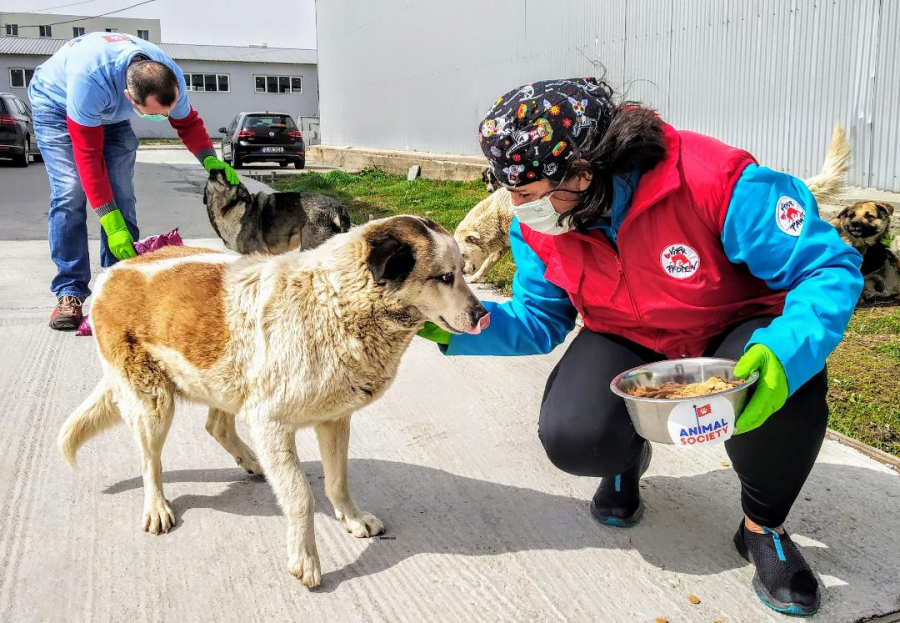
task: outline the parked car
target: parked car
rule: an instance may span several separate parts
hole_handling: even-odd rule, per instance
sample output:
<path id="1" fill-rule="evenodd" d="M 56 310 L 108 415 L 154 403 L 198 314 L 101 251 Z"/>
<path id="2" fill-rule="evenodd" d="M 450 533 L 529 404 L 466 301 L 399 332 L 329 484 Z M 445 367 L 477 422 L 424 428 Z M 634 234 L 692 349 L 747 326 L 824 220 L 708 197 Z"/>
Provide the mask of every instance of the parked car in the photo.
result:
<path id="1" fill-rule="evenodd" d="M 305 146 L 301 132 L 290 115 L 282 113 L 260 112 L 242 112 L 235 117 L 227 128 L 219 128 L 219 132 L 223 134 L 221 145 L 223 160 L 237 169 L 249 162 L 278 162 L 283 168 L 292 162 L 297 169 L 305 168 Z"/>
<path id="2" fill-rule="evenodd" d="M 35 137 L 32 112 L 28 105 L 16 96 L 10 93 L 0 93 L 0 157 L 12 157 L 18 166 L 27 167 L 32 157 L 38 163 L 41 159 L 39 148 Z"/>

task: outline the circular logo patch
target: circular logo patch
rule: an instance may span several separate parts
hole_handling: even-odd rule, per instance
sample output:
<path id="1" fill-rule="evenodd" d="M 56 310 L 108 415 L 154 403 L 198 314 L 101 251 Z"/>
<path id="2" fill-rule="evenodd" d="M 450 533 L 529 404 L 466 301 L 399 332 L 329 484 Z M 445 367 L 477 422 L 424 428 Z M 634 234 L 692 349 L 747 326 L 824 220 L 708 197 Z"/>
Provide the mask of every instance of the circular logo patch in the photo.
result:
<path id="1" fill-rule="evenodd" d="M 699 257 L 696 251 L 687 245 L 681 244 L 676 244 L 665 247 L 661 254 L 660 259 L 661 265 L 664 271 L 670 276 L 677 279 L 685 279 L 695 274 L 699 266 Z"/>
<path id="2" fill-rule="evenodd" d="M 792 236 L 799 236 L 802 230 L 806 215 L 805 209 L 797 200 L 783 195 L 778 202 L 776 210 L 776 221 L 779 228 L 785 233 Z"/>
<path id="3" fill-rule="evenodd" d="M 736 418 L 732 404 L 724 397 L 705 397 L 701 396 L 676 405 L 668 419 L 667 426 L 670 437 L 675 445 L 681 448 L 690 449 L 705 446 L 717 445 L 731 438 Z"/>

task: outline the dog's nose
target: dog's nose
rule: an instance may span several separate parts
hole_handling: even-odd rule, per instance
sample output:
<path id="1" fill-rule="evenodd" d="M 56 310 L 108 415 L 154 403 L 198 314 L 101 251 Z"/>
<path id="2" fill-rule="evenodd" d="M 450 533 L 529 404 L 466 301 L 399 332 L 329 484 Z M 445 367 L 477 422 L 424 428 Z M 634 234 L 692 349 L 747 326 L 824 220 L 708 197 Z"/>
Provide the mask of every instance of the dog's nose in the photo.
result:
<path id="1" fill-rule="evenodd" d="M 479 300 L 476 305 L 470 308 L 469 315 L 473 326 L 478 324 L 479 321 L 488 313 Z"/>

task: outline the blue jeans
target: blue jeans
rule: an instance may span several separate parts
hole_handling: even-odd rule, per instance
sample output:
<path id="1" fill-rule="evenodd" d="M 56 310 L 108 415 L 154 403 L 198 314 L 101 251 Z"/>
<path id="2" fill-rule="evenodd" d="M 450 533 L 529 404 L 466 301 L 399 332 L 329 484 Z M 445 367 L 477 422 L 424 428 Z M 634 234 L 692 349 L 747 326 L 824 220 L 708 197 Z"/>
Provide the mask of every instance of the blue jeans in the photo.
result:
<path id="1" fill-rule="evenodd" d="M 87 223 L 87 201 L 74 161 L 71 139 L 68 132 L 65 111 L 41 106 L 33 110 L 35 132 L 48 175 L 51 194 L 48 224 L 51 257 L 57 268 L 57 273 L 51 284 L 51 290 L 58 297 L 73 296 L 83 300 L 90 295 L 89 283 L 91 278 Z M 126 121 L 104 126 L 104 157 L 115 201 L 134 239 L 139 237 L 135 208 L 136 204 L 133 178 L 138 140 L 132 129 L 130 121 Z M 101 229 L 101 264 L 105 269 L 118 261 L 108 249 L 106 235 Z"/>

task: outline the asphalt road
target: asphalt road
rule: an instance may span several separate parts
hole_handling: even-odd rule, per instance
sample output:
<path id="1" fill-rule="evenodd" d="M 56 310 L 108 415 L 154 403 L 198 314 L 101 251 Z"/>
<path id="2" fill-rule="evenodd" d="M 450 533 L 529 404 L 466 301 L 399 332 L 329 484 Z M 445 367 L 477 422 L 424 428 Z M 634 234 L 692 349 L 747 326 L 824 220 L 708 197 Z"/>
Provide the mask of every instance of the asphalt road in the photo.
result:
<path id="1" fill-rule="evenodd" d="M 201 194 L 207 175 L 199 163 L 169 164 L 140 162 L 136 164 L 135 178 L 138 218 L 142 236 L 160 233 L 178 227 L 183 237 L 210 237 L 215 235 L 209 223 Z M 24 169 L 12 166 L 8 161 L 0 161 L 0 240 L 41 240 L 47 238 L 47 216 L 49 208 L 49 184 L 43 164 L 33 164 Z M 96 218 L 89 218 L 89 237 L 99 239 L 100 228 Z"/>

